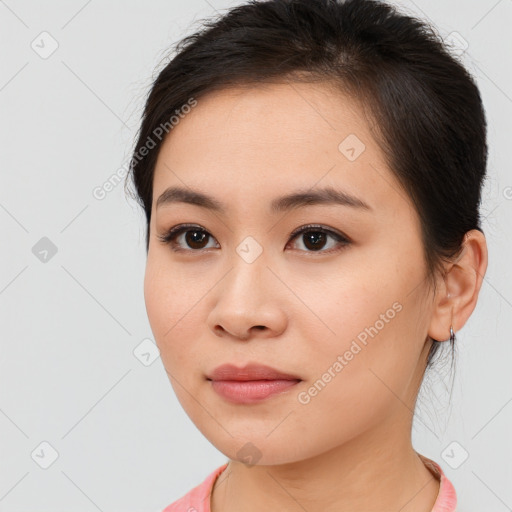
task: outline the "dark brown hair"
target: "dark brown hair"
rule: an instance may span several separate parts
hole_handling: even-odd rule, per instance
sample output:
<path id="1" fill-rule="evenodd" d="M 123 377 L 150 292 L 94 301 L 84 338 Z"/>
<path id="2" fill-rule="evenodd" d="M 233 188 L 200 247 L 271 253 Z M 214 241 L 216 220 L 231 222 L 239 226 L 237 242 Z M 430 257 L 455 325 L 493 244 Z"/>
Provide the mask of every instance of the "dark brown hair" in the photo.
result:
<path id="1" fill-rule="evenodd" d="M 328 83 L 357 101 L 374 122 L 375 137 L 383 151 L 389 167 L 417 209 L 421 223 L 428 280 L 435 287 L 435 273 L 460 253 L 466 232 L 473 229 L 481 230 L 479 208 L 487 162 L 486 119 L 479 91 L 473 79 L 464 67 L 446 48 L 434 28 L 416 18 L 401 13 L 386 3 L 373 0 L 250 0 L 211 20 L 206 20 L 200 30 L 178 42 L 172 50 L 175 54 L 160 72 L 151 86 L 130 164 L 130 170 L 139 203 L 144 209 L 147 221 L 146 251 L 149 244 L 154 169 L 160 147 L 165 137 L 155 137 L 155 129 L 169 124 L 169 119 L 193 98 L 197 101 L 206 94 L 224 88 L 275 82 L 321 82 Z M 426 364 L 430 366 L 440 343 L 432 343 Z M 152 149 L 141 152 L 152 138 Z"/>

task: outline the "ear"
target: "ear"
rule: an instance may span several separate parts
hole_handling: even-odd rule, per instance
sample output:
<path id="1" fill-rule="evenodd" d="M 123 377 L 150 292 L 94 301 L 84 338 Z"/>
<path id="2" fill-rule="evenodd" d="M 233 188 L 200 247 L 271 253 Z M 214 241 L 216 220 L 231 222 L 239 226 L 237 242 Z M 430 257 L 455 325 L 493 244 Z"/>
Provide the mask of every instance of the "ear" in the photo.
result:
<path id="1" fill-rule="evenodd" d="M 475 308 L 488 263 L 488 256 L 486 240 L 484 234 L 478 230 L 471 230 L 466 233 L 461 253 L 456 261 L 450 264 L 447 268 L 444 276 L 438 280 L 438 292 L 434 299 L 434 308 L 428 333 L 434 340 L 447 341 L 450 337 L 450 325 L 456 334 L 465 324 Z"/>

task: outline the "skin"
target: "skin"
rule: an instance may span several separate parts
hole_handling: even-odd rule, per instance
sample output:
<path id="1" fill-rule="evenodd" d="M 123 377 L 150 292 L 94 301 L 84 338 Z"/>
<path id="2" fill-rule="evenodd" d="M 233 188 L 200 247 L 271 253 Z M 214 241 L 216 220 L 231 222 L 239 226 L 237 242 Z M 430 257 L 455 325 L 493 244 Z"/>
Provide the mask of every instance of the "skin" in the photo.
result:
<path id="1" fill-rule="evenodd" d="M 230 459 L 228 467 L 216 481 L 210 501 L 212 512 L 248 512 L 266 510 L 430 512 L 439 490 L 439 482 L 427 469 L 410 443 L 413 412 L 430 345 L 427 334 L 438 340 L 448 340 L 450 324 L 458 333 L 474 310 L 487 265 L 486 238 L 477 230 L 467 233 L 464 250 L 457 261 L 446 266 L 445 278 L 439 277 L 437 294 L 428 286 L 417 212 L 389 169 L 358 104 L 326 85 L 294 83 L 232 89 L 208 94 L 171 132 L 160 149 L 154 175 L 150 239 L 144 286 L 147 313 L 168 377 L 185 412 L 209 441 Z M 206 375 L 219 365 L 228 362 L 241 366 L 251 360 L 300 376 L 303 382 L 256 405 L 232 404 L 213 391 Z M 370 211 L 339 205 L 309 205 L 278 214 L 270 213 L 270 200 L 297 190 L 317 189 L 329 185 L 349 192 L 372 206 Z M 396 302 L 402 307 L 362 348 L 308 404 L 300 403 L 297 395 L 308 390 L 366 328 L 373 326 Z M 225 204 L 225 215 L 195 205 L 175 202 L 156 209 L 156 199 L 170 185 L 205 192 Z M 210 235 L 202 244 L 190 245 L 182 233 L 175 241 L 178 253 L 156 237 L 181 223 L 195 224 Z M 329 235 L 316 252 L 305 234 L 290 238 L 292 231 L 311 222 L 348 237 L 350 244 L 342 246 Z M 235 249 L 248 235 L 254 238 L 264 251 L 254 262 L 248 264 Z M 352 162 L 337 147 L 351 133 L 365 144 L 365 150 Z M 238 450 L 251 441 L 252 464 L 245 464 Z"/>

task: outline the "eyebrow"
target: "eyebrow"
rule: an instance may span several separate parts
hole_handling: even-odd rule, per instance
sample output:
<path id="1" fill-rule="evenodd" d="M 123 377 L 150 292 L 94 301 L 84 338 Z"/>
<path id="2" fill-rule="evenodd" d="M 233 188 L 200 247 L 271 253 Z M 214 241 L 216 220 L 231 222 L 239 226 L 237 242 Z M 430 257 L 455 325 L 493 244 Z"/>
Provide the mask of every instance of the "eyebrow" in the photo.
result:
<path id="1" fill-rule="evenodd" d="M 340 205 L 368 211 L 373 211 L 372 207 L 360 199 L 344 191 L 333 188 L 328 186 L 324 188 L 304 191 L 299 190 L 281 197 L 272 200 L 270 207 L 271 212 L 276 214 L 285 211 L 300 207 L 312 205 Z M 200 192 L 176 186 L 167 188 L 158 198 L 156 204 L 156 209 L 163 205 L 178 203 L 185 203 L 195 205 L 222 214 L 226 214 L 226 207 L 215 198 Z"/>

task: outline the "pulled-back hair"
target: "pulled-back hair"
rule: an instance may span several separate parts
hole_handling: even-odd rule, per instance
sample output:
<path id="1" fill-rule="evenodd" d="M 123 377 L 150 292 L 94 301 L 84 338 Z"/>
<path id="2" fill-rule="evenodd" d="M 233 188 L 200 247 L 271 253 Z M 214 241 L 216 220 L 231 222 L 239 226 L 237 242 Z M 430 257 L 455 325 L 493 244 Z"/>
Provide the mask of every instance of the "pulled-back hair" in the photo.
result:
<path id="1" fill-rule="evenodd" d="M 473 79 L 461 63 L 445 48 L 442 38 L 427 23 L 399 12 L 387 3 L 372 0 L 250 0 L 219 17 L 205 21 L 200 30 L 178 42 L 172 50 L 175 54 L 154 80 L 145 105 L 128 176 L 133 179 L 139 204 L 144 208 L 147 220 L 146 251 L 149 245 L 154 170 L 159 150 L 166 137 L 154 137 L 155 128 L 169 125 L 169 119 L 193 98 L 197 101 L 210 92 L 228 88 L 276 82 L 310 82 L 327 83 L 357 101 L 368 118 L 376 140 L 384 153 L 387 164 L 414 205 L 419 215 L 428 281 L 435 287 L 435 275 L 443 270 L 443 263 L 451 261 L 461 253 L 465 233 L 473 229 L 481 230 L 479 208 L 487 161 L 486 120 L 479 91 Z M 429 367 L 440 343 L 432 343 L 427 362 Z M 154 140 L 152 150 L 141 151 L 149 139 Z"/>

